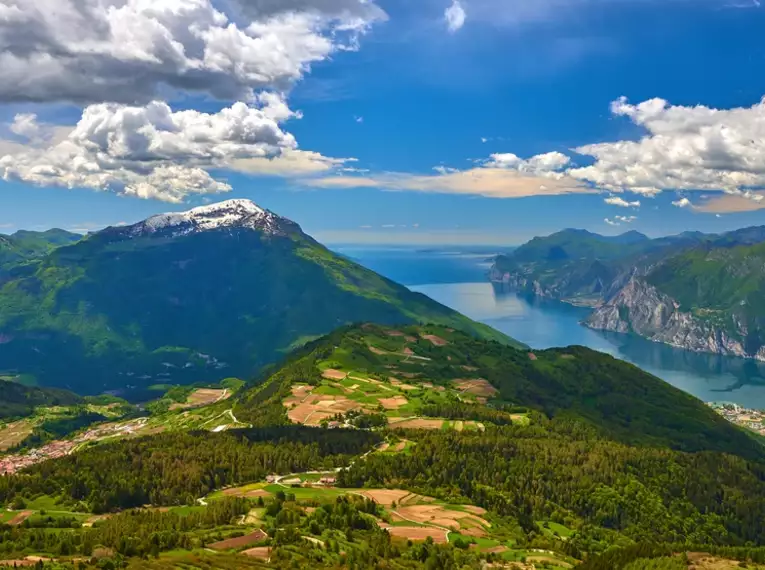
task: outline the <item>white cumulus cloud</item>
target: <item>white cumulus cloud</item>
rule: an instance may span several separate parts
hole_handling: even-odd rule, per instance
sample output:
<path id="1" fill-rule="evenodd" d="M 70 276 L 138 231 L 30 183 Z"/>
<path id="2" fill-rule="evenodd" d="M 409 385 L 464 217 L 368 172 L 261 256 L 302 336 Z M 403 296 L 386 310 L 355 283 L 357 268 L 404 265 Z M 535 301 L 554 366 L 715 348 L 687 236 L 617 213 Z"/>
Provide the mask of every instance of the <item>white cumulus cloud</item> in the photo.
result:
<path id="1" fill-rule="evenodd" d="M 609 225 L 612 226 L 620 226 L 620 223 L 616 221 L 612 220 L 608 218 L 604 218 L 604 222 Z"/>
<path id="2" fill-rule="evenodd" d="M 693 207 L 692 203 L 687 197 L 683 197 L 673 202 L 672 201 L 672 205 L 677 207 L 680 208 L 688 208 Z"/>
<path id="3" fill-rule="evenodd" d="M 337 50 L 355 49 L 359 36 L 375 22 L 386 18 L 385 13 L 372 2 L 365 0 L 232 0 L 214 3 L 210 0 L 1 0 L 0 5 L 0 67 L 3 71 L 3 80 L 0 84 L 0 101 L 71 101 L 87 103 L 109 101 L 129 103 L 148 102 L 167 90 L 203 92 L 220 99 L 248 99 L 254 92 L 264 89 L 286 89 L 304 75 L 312 63 L 324 60 Z"/>
<path id="4" fill-rule="evenodd" d="M 625 223 L 631 223 L 636 220 L 637 220 L 637 216 L 624 216 L 618 215 L 614 217 L 617 221 Z"/>
<path id="5" fill-rule="evenodd" d="M 765 187 L 765 99 L 751 107 L 722 110 L 701 106 L 673 106 L 663 99 L 653 99 L 634 105 L 622 97 L 611 105 L 613 115 L 626 117 L 647 131 L 639 141 L 622 141 L 593 144 L 575 149 L 578 153 L 594 157 L 595 162 L 590 166 L 568 170 L 569 175 L 592 184 L 599 188 L 615 192 L 627 191 L 652 196 L 663 190 L 720 190 L 732 194 L 755 197 L 748 189 Z"/>
<path id="6" fill-rule="evenodd" d="M 641 203 L 640 201 L 627 201 L 620 197 L 616 196 L 612 196 L 605 199 L 604 200 L 605 203 L 611 205 L 628 208 L 631 207 L 640 207 Z"/>
<path id="7" fill-rule="evenodd" d="M 113 191 L 132 196 L 178 202 L 188 195 L 226 192 L 231 188 L 226 182 L 214 179 L 208 170 L 228 167 L 232 161 L 274 159 L 285 153 L 297 153 L 297 143 L 292 135 L 282 130 L 280 123 L 294 116 L 282 99 L 272 94 L 265 94 L 259 98 L 256 105 L 247 105 L 240 102 L 211 114 L 190 110 L 174 112 L 165 102 L 153 102 L 143 106 L 130 106 L 113 103 L 105 103 L 88 106 L 77 124 L 63 140 L 47 146 L 20 147 L 17 152 L 0 157 L 0 175 L 6 180 L 16 180 L 44 186 L 81 187 Z M 297 162 L 321 162 L 317 157 L 289 154 Z"/>
<path id="8" fill-rule="evenodd" d="M 444 11 L 444 16 L 448 30 L 453 33 L 461 29 L 465 24 L 467 13 L 459 0 L 453 0 L 451 5 Z"/>

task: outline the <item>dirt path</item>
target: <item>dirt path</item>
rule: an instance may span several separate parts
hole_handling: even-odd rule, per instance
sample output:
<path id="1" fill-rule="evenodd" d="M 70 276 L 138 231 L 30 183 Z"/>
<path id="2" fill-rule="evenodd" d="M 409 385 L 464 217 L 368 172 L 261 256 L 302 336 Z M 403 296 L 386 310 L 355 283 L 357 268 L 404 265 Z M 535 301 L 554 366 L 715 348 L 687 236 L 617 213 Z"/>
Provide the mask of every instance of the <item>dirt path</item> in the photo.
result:
<path id="1" fill-rule="evenodd" d="M 7 522 L 8 525 L 15 526 L 19 525 L 33 514 L 33 511 L 29 510 L 24 511 L 20 512 Z"/>

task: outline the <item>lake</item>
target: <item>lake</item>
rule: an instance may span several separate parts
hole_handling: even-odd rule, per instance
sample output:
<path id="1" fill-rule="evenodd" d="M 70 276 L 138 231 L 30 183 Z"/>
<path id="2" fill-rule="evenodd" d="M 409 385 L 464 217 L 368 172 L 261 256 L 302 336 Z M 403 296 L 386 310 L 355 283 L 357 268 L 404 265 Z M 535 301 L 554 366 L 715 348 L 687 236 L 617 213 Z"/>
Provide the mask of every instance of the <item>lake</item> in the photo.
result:
<path id="1" fill-rule="evenodd" d="M 751 408 L 765 408 L 765 364 L 751 360 L 690 352 L 651 342 L 636 336 L 590 330 L 579 323 L 588 313 L 588 309 L 574 307 L 560 302 L 521 295 L 488 282 L 486 273 L 497 250 L 483 247 L 426 249 L 391 247 L 338 246 L 333 249 L 371 269 L 466 315 L 487 324 L 536 349 L 574 345 L 586 346 L 630 362 L 705 401 L 727 401 Z"/>

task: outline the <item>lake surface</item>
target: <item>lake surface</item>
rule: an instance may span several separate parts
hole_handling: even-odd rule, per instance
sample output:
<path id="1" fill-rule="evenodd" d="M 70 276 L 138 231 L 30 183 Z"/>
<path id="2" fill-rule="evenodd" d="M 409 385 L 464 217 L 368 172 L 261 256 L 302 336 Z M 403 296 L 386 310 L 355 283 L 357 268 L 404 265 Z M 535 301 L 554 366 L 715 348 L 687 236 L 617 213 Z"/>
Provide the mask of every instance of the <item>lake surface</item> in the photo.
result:
<path id="1" fill-rule="evenodd" d="M 726 401 L 752 408 L 765 408 L 765 364 L 750 360 L 690 352 L 651 342 L 636 336 L 595 331 L 581 325 L 580 321 L 587 316 L 589 310 L 554 301 L 520 295 L 489 283 L 486 273 L 497 250 L 476 247 L 466 248 L 428 249 L 341 246 L 333 249 L 371 269 L 430 297 L 476 320 L 483 322 L 536 349 L 574 345 L 583 345 L 630 362 L 705 401 Z"/>

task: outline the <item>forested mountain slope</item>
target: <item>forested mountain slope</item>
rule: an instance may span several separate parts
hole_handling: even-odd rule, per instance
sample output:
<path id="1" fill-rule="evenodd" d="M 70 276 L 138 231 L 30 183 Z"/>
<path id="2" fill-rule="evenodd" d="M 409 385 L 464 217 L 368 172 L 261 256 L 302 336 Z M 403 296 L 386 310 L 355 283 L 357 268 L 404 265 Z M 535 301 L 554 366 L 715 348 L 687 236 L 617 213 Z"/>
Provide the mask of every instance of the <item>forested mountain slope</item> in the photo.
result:
<path id="1" fill-rule="evenodd" d="M 277 360 L 293 347 L 348 323 L 367 320 L 390 324 L 432 322 L 460 328 L 478 336 L 513 342 L 505 336 L 330 252 L 300 230 L 299 225 L 240 199 L 196 209 L 189 212 L 156 216 L 136 225 L 103 230 L 71 246 L 55 249 L 47 256 L 16 268 L 0 290 L 0 372 L 32 374 L 43 385 L 65 386 L 83 394 L 168 381 L 186 382 L 252 375 L 264 364 Z"/>
<path id="2" fill-rule="evenodd" d="M 15 382 L 0 379 L 0 421 L 29 415 L 36 406 L 70 406 L 83 402 L 82 398 L 73 393 L 64 390 L 49 388 L 28 387 Z"/>
<path id="3" fill-rule="evenodd" d="M 27 231 L 23 230 L 10 235 L 0 235 L 0 279 L 2 279 L 3 273 L 9 271 L 10 265 L 45 255 L 57 247 L 74 243 L 81 239 L 81 235 L 58 229 L 53 229 L 43 232 Z"/>
<path id="4" fill-rule="evenodd" d="M 728 423 L 699 401 L 632 366 L 587 349 L 575 347 L 531 352 L 477 339 L 448 327 L 363 325 L 343 328 L 296 351 L 240 392 L 229 413 L 252 428 L 219 432 L 172 432 L 101 444 L 0 479 L 0 503 L 30 510 L 43 503 L 85 518 L 88 511 L 110 515 L 85 528 L 49 516 L 50 532 L 18 526 L 6 531 L 3 548 L 10 554 L 35 544 L 35 551 L 87 555 L 99 544 L 137 564 L 135 557 L 159 555 L 158 569 L 172 556 L 204 556 L 204 568 L 236 567 L 236 559 L 216 554 L 216 543 L 232 544 L 222 551 L 244 557 L 253 542 L 264 567 L 480 568 L 489 563 L 526 565 L 548 563 L 552 567 L 622 568 L 636 560 L 657 559 L 659 565 L 676 552 L 713 550 L 741 560 L 764 556 L 765 532 L 765 452 L 754 436 Z M 39 515 L 28 515 L 31 525 L 45 524 Z M 55 524 L 69 524 L 65 533 Z"/>
<path id="5" fill-rule="evenodd" d="M 510 255 L 498 257 L 490 275 L 494 281 L 528 292 L 595 308 L 593 315 L 585 322 L 591 327 L 620 332 L 633 332 L 654 340 L 697 351 L 765 359 L 763 265 L 765 261 L 765 227 L 752 227 L 718 235 L 709 235 L 693 232 L 652 240 L 631 232 L 622 236 L 608 237 L 570 229 L 545 238 L 536 238 Z"/>

